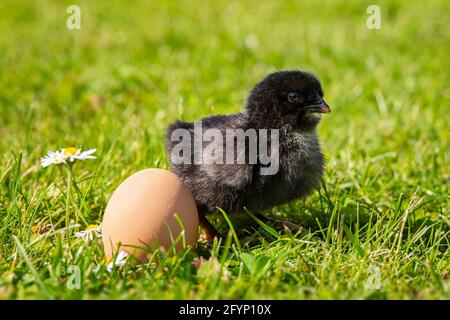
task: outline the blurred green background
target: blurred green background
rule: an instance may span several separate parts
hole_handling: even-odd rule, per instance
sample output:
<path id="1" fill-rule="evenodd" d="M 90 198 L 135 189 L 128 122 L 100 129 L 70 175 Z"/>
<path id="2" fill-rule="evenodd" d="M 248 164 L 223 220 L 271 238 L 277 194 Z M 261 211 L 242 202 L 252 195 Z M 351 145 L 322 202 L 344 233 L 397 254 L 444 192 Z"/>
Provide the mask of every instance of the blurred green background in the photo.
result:
<path id="1" fill-rule="evenodd" d="M 251 87 L 269 72 L 285 69 L 313 70 L 322 82 L 326 100 L 334 111 L 323 119 L 319 131 L 327 162 L 325 181 L 329 194 L 327 204 L 317 193 L 305 203 L 297 202 L 272 210 L 274 214 L 301 216 L 315 224 L 316 214 L 326 221 L 336 205 L 343 214 L 354 214 L 356 208 L 367 215 L 392 212 L 398 207 L 420 227 L 419 218 L 448 229 L 449 145 L 450 135 L 449 126 L 450 13 L 448 1 L 205 1 L 48 1 L 2 0 L 0 4 L 0 241 L 0 272 L 14 274 L 0 285 L 6 297 L 32 297 L 34 281 L 17 275 L 28 272 L 30 266 L 22 261 L 12 237 L 16 234 L 24 244 L 31 243 L 29 227 L 63 216 L 64 195 L 47 192 L 51 185 L 63 178 L 53 171 L 40 169 L 39 160 L 47 151 L 69 146 L 98 149 L 99 160 L 85 163 L 78 167 L 79 186 L 86 196 L 82 211 L 89 223 L 98 223 L 111 192 L 130 173 L 146 167 L 167 167 L 164 145 L 165 127 L 175 119 L 195 120 L 210 114 L 240 112 Z M 336 276 L 333 281 L 317 283 L 314 277 L 296 283 L 294 292 L 285 288 L 278 293 L 277 284 L 264 291 L 206 290 L 187 283 L 196 283 L 188 278 L 178 297 L 250 297 L 327 298 L 366 297 L 363 293 L 345 284 L 345 277 Z M 396 282 L 394 274 L 386 273 L 391 286 L 380 297 L 403 298 L 442 297 L 449 293 L 442 283 L 448 268 L 448 247 L 435 265 L 438 282 L 431 282 L 433 271 L 412 265 L 405 268 L 402 280 Z M 52 287 L 54 276 L 46 266 L 55 262 L 52 252 L 56 240 L 50 237 L 46 245 L 26 247 L 45 285 Z M 81 30 L 68 30 L 66 7 L 75 3 L 81 7 Z M 378 4 L 381 10 L 381 30 L 369 30 L 366 25 L 369 4 Z M 86 297 L 91 290 L 104 296 L 129 297 L 113 286 L 102 289 L 87 289 L 77 297 Z M 171 297 L 162 286 L 152 292 L 157 297 Z M 416 198 L 422 199 L 412 215 L 408 209 Z M 406 280 L 412 273 L 417 280 L 414 288 Z M 265 288 L 260 280 L 247 285 Z M 419 265 L 429 257 L 417 255 Z M 70 296 L 75 293 L 59 292 L 56 296 Z M 42 191 L 42 197 L 33 202 L 34 197 Z M 301 290 L 306 285 L 311 295 Z"/>

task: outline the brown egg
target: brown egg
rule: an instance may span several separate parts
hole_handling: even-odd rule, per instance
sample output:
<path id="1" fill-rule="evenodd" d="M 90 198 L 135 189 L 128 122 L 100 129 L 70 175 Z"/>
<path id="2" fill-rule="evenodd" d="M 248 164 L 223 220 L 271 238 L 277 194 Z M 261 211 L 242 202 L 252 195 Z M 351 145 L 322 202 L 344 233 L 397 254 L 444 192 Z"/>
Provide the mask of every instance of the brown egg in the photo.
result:
<path id="1" fill-rule="evenodd" d="M 112 256 L 118 249 L 120 243 L 120 249 L 133 254 L 141 261 L 146 261 L 147 252 L 142 249 L 150 247 L 161 247 L 168 249 L 172 246 L 171 235 L 173 239 L 177 239 L 182 229 L 174 214 L 178 215 L 184 227 L 186 245 L 195 245 L 198 235 L 198 214 L 195 202 L 189 190 L 175 174 L 166 170 L 153 168 L 140 171 L 130 176 L 115 190 L 108 203 L 104 216 L 102 237 L 106 256 Z M 182 236 L 176 246 L 177 250 L 181 250 L 183 246 L 183 240 Z"/>

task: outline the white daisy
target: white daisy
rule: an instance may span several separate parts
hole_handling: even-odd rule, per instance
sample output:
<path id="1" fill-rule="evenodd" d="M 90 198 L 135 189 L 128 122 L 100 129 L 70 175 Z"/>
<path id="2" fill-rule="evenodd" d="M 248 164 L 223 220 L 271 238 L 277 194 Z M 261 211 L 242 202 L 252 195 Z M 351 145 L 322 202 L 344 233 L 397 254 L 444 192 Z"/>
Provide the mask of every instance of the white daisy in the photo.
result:
<path id="1" fill-rule="evenodd" d="M 106 266 L 106 270 L 109 272 L 111 272 L 113 270 L 114 266 L 123 266 L 126 264 L 126 260 L 128 255 L 127 253 L 123 251 L 119 251 L 119 252 L 115 258 L 116 259 L 112 261 Z"/>
<path id="2" fill-rule="evenodd" d="M 77 160 L 96 159 L 96 156 L 91 155 L 96 152 L 96 149 L 92 149 L 85 151 L 83 151 L 74 147 L 69 147 L 67 148 L 63 148 L 56 152 L 50 151 L 48 153 L 45 157 L 41 158 L 41 163 L 42 167 L 46 167 L 52 164 L 66 164 L 66 160 L 73 162 Z"/>
<path id="3" fill-rule="evenodd" d="M 49 166 L 53 164 L 59 164 L 66 163 L 66 158 L 62 152 L 56 151 L 58 152 L 49 151 L 47 155 L 45 157 L 41 158 L 41 164 L 44 168 Z"/>
<path id="4" fill-rule="evenodd" d="M 97 159 L 92 154 L 96 152 L 96 149 L 92 149 L 85 151 L 81 152 L 83 151 L 74 147 L 68 147 L 70 148 L 65 148 L 61 149 L 61 151 L 64 155 L 70 162 L 74 162 L 76 160 Z"/>
<path id="5" fill-rule="evenodd" d="M 102 234 L 102 224 L 98 225 L 89 225 L 85 230 L 81 231 L 75 233 L 75 237 L 80 238 L 85 242 L 91 241 L 95 238 L 93 237 L 101 238 Z"/>

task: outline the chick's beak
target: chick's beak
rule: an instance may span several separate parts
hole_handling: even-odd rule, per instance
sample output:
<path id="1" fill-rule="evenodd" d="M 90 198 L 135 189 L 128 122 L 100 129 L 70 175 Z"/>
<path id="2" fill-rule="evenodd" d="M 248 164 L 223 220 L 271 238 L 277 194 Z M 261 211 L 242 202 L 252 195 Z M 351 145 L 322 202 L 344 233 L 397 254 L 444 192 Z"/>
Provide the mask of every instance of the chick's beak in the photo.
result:
<path id="1" fill-rule="evenodd" d="M 330 107 L 329 107 L 325 101 L 323 101 L 320 105 L 320 112 L 323 113 L 330 113 L 331 111 Z"/>
<path id="2" fill-rule="evenodd" d="M 310 105 L 305 107 L 306 110 L 310 112 L 326 113 L 330 113 L 331 111 L 330 107 L 327 104 L 323 99 L 321 102 L 316 104 Z"/>

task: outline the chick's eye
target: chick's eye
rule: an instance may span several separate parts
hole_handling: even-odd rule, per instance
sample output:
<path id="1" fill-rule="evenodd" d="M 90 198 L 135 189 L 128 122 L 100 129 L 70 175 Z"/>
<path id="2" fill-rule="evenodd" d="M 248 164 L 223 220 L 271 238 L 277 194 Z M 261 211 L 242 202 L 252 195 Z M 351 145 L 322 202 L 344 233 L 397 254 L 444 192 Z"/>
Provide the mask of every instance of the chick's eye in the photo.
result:
<path id="1" fill-rule="evenodd" d="M 297 103 L 301 101 L 299 94 L 296 92 L 289 92 L 287 96 L 289 102 L 293 103 Z"/>

